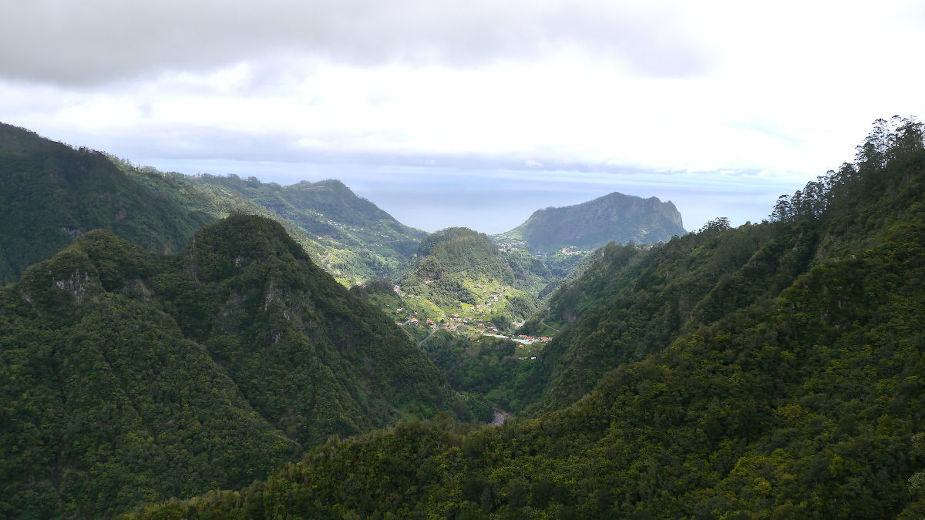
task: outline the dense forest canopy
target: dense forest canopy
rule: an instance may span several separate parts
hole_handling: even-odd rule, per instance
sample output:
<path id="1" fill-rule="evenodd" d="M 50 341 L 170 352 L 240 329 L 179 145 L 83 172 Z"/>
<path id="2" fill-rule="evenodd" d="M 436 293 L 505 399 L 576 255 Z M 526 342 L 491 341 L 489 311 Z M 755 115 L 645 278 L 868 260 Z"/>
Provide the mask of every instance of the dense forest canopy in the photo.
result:
<path id="1" fill-rule="evenodd" d="M 660 245 L 605 245 L 559 286 L 548 281 L 567 276 L 574 257 L 552 263 L 466 228 L 452 228 L 424 237 L 399 225 L 334 181 L 284 187 L 238 178 L 189 179 L 121 164 L 102 154 L 45 141 L 21 129 L 1 127 L 0 163 L 12 177 L 4 192 L 1 275 L 18 281 L 0 288 L 0 516 L 15 518 L 486 518 L 922 518 L 925 510 L 925 167 L 923 125 L 910 117 L 876 121 L 855 158 L 778 200 L 768 220 L 733 228 L 723 216 Z M 470 340 L 443 330 L 413 339 L 388 315 L 364 300 L 395 309 L 416 305 L 437 317 L 475 311 L 506 331 L 525 319 L 520 332 L 556 335 L 533 359 L 517 358 L 519 346 L 499 336 Z M 399 240 L 374 255 L 341 257 L 354 272 L 394 273 L 348 291 L 312 260 L 322 251 L 331 262 L 347 241 L 363 242 L 361 219 L 379 220 Z M 34 252 L 20 247 L 29 229 L 6 222 L 30 214 L 41 232 Z M 481 427 L 498 404 L 517 415 L 500 427 Z M 303 231 L 314 225 L 331 226 L 331 243 L 309 242 Z M 404 255 L 414 263 L 394 272 L 392 261 Z M 306 199 L 331 208 L 299 212 Z M 30 213 L 28 193 L 48 208 Z"/>
<path id="2" fill-rule="evenodd" d="M 183 206 L 154 188 L 136 182 L 101 153 L 83 148 L 77 149 L 42 138 L 27 130 L 0 123 L 0 222 L 0 284 L 15 282 L 28 266 L 50 257 L 82 234 L 98 228 L 105 228 L 134 243 L 162 252 L 177 252 L 197 229 L 212 219 L 207 215 Z"/>
<path id="3" fill-rule="evenodd" d="M 733 228 L 719 219 L 695 233 L 646 250 L 611 247 L 573 283 L 592 292 L 588 301 L 567 285 L 554 298 L 565 331 L 550 347 L 535 383 L 543 398 L 533 418 L 525 417 L 495 428 L 467 432 L 448 420 L 406 424 L 346 440 L 332 439 L 263 482 L 236 491 L 216 492 L 187 501 L 173 501 L 145 508 L 129 518 L 260 517 L 351 518 L 666 518 L 920 518 L 925 512 L 923 433 L 925 429 L 925 327 L 921 319 L 925 312 L 925 160 L 920 123 L 899 118 L 878 122 L 853 163 L 843 166 L 781 201 L 769 221 Z"/>
<path id="4" fill-rule="evenodd" d="M 351 435 L 444 411 L 464 421 L 484 419 L 491 413 L 486 402 L 448 390 L 439 371 L 384 314 L 354 296 L 316 265 L 275 220 L 239 213 L 200 229 L 177 255 L 161 255 L 133 245 L 104 230 L 88 232 L 52 258 L 29 268 L 18 283 L 0 290 L 0 516 L 34 518 L 111 516 L 143 501 L 247 485 L 332 435 Z"/>

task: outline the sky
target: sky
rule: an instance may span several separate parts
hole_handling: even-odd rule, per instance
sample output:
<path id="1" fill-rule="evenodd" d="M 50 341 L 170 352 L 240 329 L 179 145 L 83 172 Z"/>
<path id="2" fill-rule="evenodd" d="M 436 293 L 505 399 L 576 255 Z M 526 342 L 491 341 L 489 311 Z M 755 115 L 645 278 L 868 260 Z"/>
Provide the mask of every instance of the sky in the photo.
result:
<path id="1" fill-rule="evenodd" d="M 234 174 L 282 184 L 337 178 L 408 225 L 431 231 L 456 224 L 495 234 L 513 228 L 539 208 L 580 203 L 615 191 L 674 202 L 690 231 L 722 215 L 735 224 L 766 219 L 776 199 L 850 160 L 876 118 L 925 115 L 923 51 L 925 47 L 925 1 L 744 1 L 408 0 L 161 0 L 154 2 L 119 0 L 0 0 L 0 120 L 69 144 L 104 150 L 137 164 L 186 173 Z"/>

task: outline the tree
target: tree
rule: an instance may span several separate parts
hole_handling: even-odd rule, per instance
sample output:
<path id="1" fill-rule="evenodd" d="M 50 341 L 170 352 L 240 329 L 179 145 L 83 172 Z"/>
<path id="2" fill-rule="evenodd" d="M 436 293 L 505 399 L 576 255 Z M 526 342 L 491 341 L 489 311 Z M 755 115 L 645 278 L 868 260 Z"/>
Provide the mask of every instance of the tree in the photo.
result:
<path id="1" fill-rule="evenodd" d="M 699 231 L 701 233 L 715 233 L 717 234 L 729 229 L 731 228 L 730 223 L 728 217 L 717 217 L 704 225 Z"/>

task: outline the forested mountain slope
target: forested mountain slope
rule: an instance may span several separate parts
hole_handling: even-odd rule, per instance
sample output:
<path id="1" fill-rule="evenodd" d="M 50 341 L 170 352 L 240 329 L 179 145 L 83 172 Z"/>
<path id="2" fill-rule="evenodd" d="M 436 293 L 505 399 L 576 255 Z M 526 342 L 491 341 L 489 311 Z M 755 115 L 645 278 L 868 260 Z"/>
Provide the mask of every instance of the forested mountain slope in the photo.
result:
<path id="1" fill-rule="evenodd" d="M 20 128 L 0 123 L 0 220 L 0 283 L 15 282 L 28 265 L 47 259 L 83 233 L 102 227 L 137 245 L 163 252 L 177 252 L 198 227 L 237 212 L 260 214 L 279 220 L 314 259 L 347 286 L 378 276 L 400 277 L 426 233 L 403 225 L 370 202 L 360 198 L 339 181 L 303 182 L 286 187 L 237 177 L 195 176 L 160 172 L 152 168 L 140 168 L 103 153 L 82 148 L 75 149 Z"/>
<path id="2" fill-rule="evenodd" d="M 333 434 L 349 435 L 450 409 L 467 421 L 475 415 L 447 389 L 437 369 L 385 315 L 353 296 L 310 260 L 278 223 L 263 217 L 235 215 L 199 230 L 179 254 L 166 257 L 134 246 L 104 230 L 86 233 L 53 258 L 29 268 L 18 283 L 0 291 L 0 516 L 32 518 L 109 516 L 141 501 L 245 485 Z"/>
<path id="3" fill-rule="evenodd" d="M 347 186 L 336 180 L 326 180 L 314 183 L 304 181 L 288 186 L 261 182 L 254 178 L 242 179 L 235 176 L 222 177 L 203 175 L 185 179 L 213 196 L 222 197 L 232 195 L 254 204 L 291 223 L 303 235 L 306 248 L 334 276 L 352 285 L 379 276 L 396 277 L 403 272 L 410 258 L 414 255 L 426 233 L 402 224 L 371 202 L 355 195 Z"/>
<path id="4" fill-rule="evenodd" d="M 820 230 L 805 225 L 790 227 L 773 223 L 747 225 L 731 230 L 722 219 L 709 223 L 698 233 L 675 239 L 659 247 L 641 249 L 630 246 L 606 246 L 598 260 L 575 282 L 559 290 L 550 300 L 547 311 L 530 324 L 535 328 L 544 315 L 544 322 L 563 329 L 543 353 L 527 385 L 519 392 L 539 399 L 537 411 L 557 409 L 573 402 L 592 389 L 603 374 L 621 364 L 640 360 L 664 348 L 685 331 L 713 322 L 729 313 L 775 296 L 808 268 L 817 250 Z"/>
<path id="5" fill-rule="evenodd" d="M 508 325 L 527 318 L 536 310 L 538 292 L 556 277 L 540 260 L 522 250 L 502 250 L 486 235 L 467 228 L 457 227 L 438 231 L 424 238 L 414 259 L 414 266 L 400 282 L 401 290 L 406 293 L 405 300 L 423 314 L 437 319 L 452 314 L 466 315 L 478 320 L 494 321 Z"/>
<path id="6" fill-rule="evenodd" d="M 583 250 L 593 250 L 612 242 L 619 244 L 633 243 L 653 243 L 667 241 L 673 236 L 683 236 L 686 232 L 682 225 L 681 215 L 671 202 L 662 202 L 654 196 L 646 199 L 615 192 L 578 205 L 542 209 L 535 212 L 520 226 L 497 236 L 498 240 L 522 243 L 533 253 L 551 254 L 563 248 L 571 247 Z"/>
<path id="7" fill-rule="evenodd" d="M 675 238 L 665 244 L 652 247 L 606 246 L 581 276 L 560 289 L 551 297 L 546 307 L 523 328 L 536 334 L 547 330 L 547 324 L 563 330 L 544 351 L 532 374 L 518 391 L 524 401 L 537 400 L 531 413 L 553 410 L 572 403 L 592 389 L 603 373 L 621 364 L 639 360 L 666 347 L 681 334 L 716 321 L 733 312 L 776 297 L 817 262 L 833 254 L 833 248 L 863 248 L 868 229 L 863 227 L 849 235 L 845 226 L 860 226 L 856 212 L 863 208 L 909 203 L 885 199 L 896 194 L 880 192 L 883 176 L 876 168 L 884 169 L 889 157 L 894 168 L 915 149 L 916 123 L 893 120 L 893 131 L 885 121 L 859 150 L 858 166 L 846 164 L 790 196 L 781 196 L 770 221 L 730 229 L 726 218 L 714 219 L 695 234 Z"/>
<path id="8" fill-rule="evenodd" d="M 413 424 L 315 448 L 301 463 L 285 467 L 267 481 L 247 488 L 149 508 L 137 518 L 297 516 L 317 518 L 396 516 L 400 517 L 529 518 L 920 518 L 925 511 L 925 381 L 925 321 L 925 158 L 920 125 L 910 120 L 879 121 L 874 133 L 859 149 L 858 159 L 779 202 L 770 222 L 733 230 L 717 225 L 648 253 L 658 256 L 625 261 L 611 254 L 616 269 L 639 269 L 648 282 L 661 284 L 646 303 L 662 311 L 637 311 L 620 301 L 619 292 L 633 284 L 617 284 L 612 318 L 594 304 L 581 313 L 572 330 L 593 319 L 600 324 L 601 335 L 565 365 L 586 369 L 594 347 L 604 352 L 601 363 L 632 359 L 640 344 L 621 327 L 657 328 L 676 319 L 678 334 L 642 361 L 620 365 L 606 373 L 591 392 L 563 409 L 464 435 L 445 422 Z M 695 261 L 705 254 L 722 273 L 692 302 L 682 292 L 669 297 L 672 278 L 687 268 L 709 270 Z M 716 253 L 736 236 L 753 250 L 739 265 Z"/>
<path id="9" fill-rule="evenodd" d="M 86 149 L 76 150 L 66 145 L 48 140 L 26 130 L 0 123 L 0 253 L 0 284 L 14 282 L 29 265 L 50 257 L 81 234 L 97 228 L 106 228 L 134 243 L 163 252 L 178 251 L 197 228 L 213 219 L 201 213 L 189 209 L 147 187 L 136 182 L 115 166 L 104 154 Z"/>

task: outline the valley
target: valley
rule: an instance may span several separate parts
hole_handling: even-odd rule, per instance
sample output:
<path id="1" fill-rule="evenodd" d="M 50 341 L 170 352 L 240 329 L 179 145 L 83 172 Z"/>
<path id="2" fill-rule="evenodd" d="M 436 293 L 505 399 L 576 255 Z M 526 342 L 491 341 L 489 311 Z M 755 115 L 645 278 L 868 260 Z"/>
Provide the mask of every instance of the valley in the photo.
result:
<path id="1" fill-rule="evenodd" d="M 673 203 L 615 193 L 578 205 L 537 210 L 521 226 L 493 237 L 462 226 L 427 233 L 404 225 L 338 181 L 302 182 L 287 186 L 236 177 L 192 176 L 139 167 L 99 152 L 69 147 L 7 124 L 0 128 L 0 201 L 0 399 L 0 516 L 15 518 L 430 518 L 679 518 L 918 517 L 925 510 L 923 349 L 925 301 L 925 140 L 920 122 L 898 118 L 878 121 L 854 159 L 779 200 L 765 221 L 733 227 L 721 216 L 688 234 Z"/>
<path id="2" fill-rule="evenodd" d="M 925 388 L 921 383 L 925 259 L 925 149 L 921 124 L 905 120 L 894 126 L 879 125 L 860 149 L 857 160 L 780 199 L 768 221 L 733 228 L 720 217 L 693 233 L 647 248 L 609 244 L 577 276 L 559 288 L 522 329 L 555 326 L 561 330 L 529 364 L 513 358 L 515 342 L 486 335 L 471 341 L 439 329 L 421 345 L 454 387 L 485 393 L 498 410 L 521 410 L 501 425 L 473 430 L 442 418 L 328 443 L 311 450 L 300 463 L 284 467 L 259 484 L 242 489 L 152 505 L 126 517 L 132 519 L 291 513 L 309 516 L 507 518 L 918 518 L 925 509 L 923 436 Z"/>

